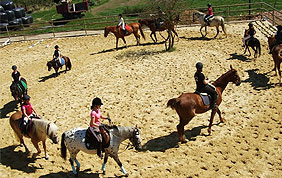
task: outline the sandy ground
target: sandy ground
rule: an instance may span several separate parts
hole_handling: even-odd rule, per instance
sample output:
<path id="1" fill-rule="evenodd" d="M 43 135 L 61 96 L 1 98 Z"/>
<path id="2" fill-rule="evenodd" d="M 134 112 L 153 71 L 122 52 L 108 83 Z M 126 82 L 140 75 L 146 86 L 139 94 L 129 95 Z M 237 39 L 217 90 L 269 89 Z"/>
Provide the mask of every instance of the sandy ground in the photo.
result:
<path id="1" fill-rule="evenodd" d="M 9 116 L 14 112 L 15 106 L 9 90 L 11 82 L 11 66 L 15 64 L 28 82 L 29 92 L 33 106 L 44 119 L 54 121 L 59 128 L 59 135 L 66 131 L 76 127 L 88 127 L 91 101 L 94 97 L 99 96 L 103 101 L 102 111 L 105 116 L 108 112 L 115 124 L 125 126 L 140 126 L 142 142 L 145 151 L 124 150 L 125 146 L 121 145 L 120 158 L 130 177 L 258 177 L 278 177 L 282 175 L 282 164 L 281 140 L 282 128 L 281 121 L 282 87 L 278 86 L 278 77 L 274 76 L 272 59 L 268 52 L 266 39 L 259 31 L 257 35 L 262 44 L 262 56 L 256 60 L 243 55 L 241 36 L 247 24 L 227 25 L 229 35 L 227 39 L 220 33 L 218 39 L 204 40 L 200 38 L 199 27 L 193 27 L 177 30 L 181 39 L 175 44 L 176 50 L 168 53 L 164 51 L 164 44 L 153 45 L 148 32 L 146 32 L 147 41 L 141 40 L 144 45 L 136 46 L 135 38 L 131 36 L 126 38 L 129 47 L 114 51 L 115 39 L 113 34 L 104 39 L 103 35 L 60 39 L 56 42 L 60 47 L 63 54 L 70 57 L 74 69 L 55 78 L 52 72 L 47 71 L 46 62 L 51 59 L 53 52 L 53 47 L 45 47 L 54 40 L 45 40 L 32 48 L 28 47 L 38 41 L 33 41 L 14 43 L 0 49 L 1 59 L 0 72 L 1 94 L 0 107 L 1 111 L 0 126 L 0 148 L 1 152 L 0 167 L 1 177 L 73 177 L 70 164 L 60 157 L 60 144 L 55 145 L 48 139 L 47 145 L 50 158 L 45 161 L 42 154 L 33 160 L 32 155 L 25 155 L 23 147 L 19 147 L 9 123 Z M 230 69 L 230 65 L 237 69 L 242 81 L 240 86 L 229 84 L 223 94 L 223 101 L 220 106 L 225 123 L 219 123 L 219 117 L 215 117 L 211 136 L 207 136 L 207 128 L 210 112 L 196 116 L 185 128 L 185 133 L 190 142 L 183 144 L 178 144 L 176 126 L 179 122 L 178 116 L 174 110 L 165 107 L 168 99 L 179 96 L 183 92 L 194 92 L 195 84 L 193 77 L 195 70 L 195 63 L 201 60 L 204 64 L 204 72 L 208 78 L 214 80 Z M 123 176 L 113 159 L 109 158 L 107 166 L 107 174 L 103 176 L 100 169 L 102 162 L 96 155 L 90 155 L 80 152 L 77 157 L 81 164 L 80 177 L 112 177 Z M 36 151 L 29 139 L 25 138 L 25 142 L 32 153 Z M 216 32 L 212 30 L 207 36 L 212 37 Z M 123 46 L 122 40 L 119 46 Z"/>

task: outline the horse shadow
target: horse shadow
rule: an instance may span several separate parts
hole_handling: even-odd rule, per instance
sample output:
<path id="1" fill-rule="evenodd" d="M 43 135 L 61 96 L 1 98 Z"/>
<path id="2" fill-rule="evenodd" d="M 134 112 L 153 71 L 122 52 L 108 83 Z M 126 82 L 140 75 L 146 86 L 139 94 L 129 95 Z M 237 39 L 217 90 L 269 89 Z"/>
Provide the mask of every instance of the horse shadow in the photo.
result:
<path id="1" fill-rule="evenodd" d="M 44 175 L 38 177 L 41 178 L 45 178 L 56 177 L 65 178 L 63 177 L 67 178 L 74 177 L 87 178 L 91 177 L 92 178 L 97 178 L 101 177 L 98 175 L 103 173 L 92 173 L 88 171 L 91 171 L 91 169 L 86 169 L 84 170 L 80 170 L 78 174 L 78 176 L 74 175 L 72 171 L 66 172 L 62 172 L 62 171 L 55 173 L 51 173 Z"/>
<path id="2" fill-rule="evenodd" d="M 180 38 L 188 41 L 193 40 L 205 41 L 209 41 L 213 39 L 212 38 L 202 37 L 192 37 L 188 38 L 184 36 L 182 37 L 178 37 Z"/>
<path id="3" fill-rule="evenodd" d="M 21 151 L 15 152 L 17 151 L 14 151 L 17 146 L 15 145 L 11 146 L 10 146 L 3 148 L 0 149 L 1 155 L 5 155 L 6 156 L 1 156 L 0 162 L 1 164 L 11 168 L 12 169 L 14 169 L 25 172 L 26 173 L 35 173 L 37 169 L 42 169 L 44 168 L 38 167 L 33 166 L 35 165 L 30 166 L 30 163 L 35 163 L 36 158 L 29 158 L 27 154 L 27 153 Z"/>
<path id="4" fill-rule="evenodd" d="M 251 59 L 247 58 L 246 56 L 235 53 L 229 55 L 232 56 L 226 60 L 232 60 L 236 59 L 244 62 L 251 62 Z"/>
<path id="5" fill-rule="evenodd" d="M 4 107 L 0 109 L 0 118 L 8 118 L 7 114 L 9 114 L 9 113 L 17 110 L 18 106 L 18 104 L 17 106 L 18 102 L 14 100 L 12 101 L 11 101 L 3 106 Z"/>
<path id="6" fill-rule="evenodd" d="M 62 73 L 66 72 L 65 71 L 64 69 L 63 71 L 60 71 L 59 70 L 58 75 L 55 73 L 53 73 L 47 76 L 40 77 L 38 82 L 44 82 L 49 79 L 54 78 L 55 78 Z"/>
<path id="7" fill-rule="evenodd" d="M 163 152 L 171 148 L 175 148 L 179 147 L 178 143 L 178 133 L 175 131 L 170 134 L 166 136 L 162 136 L 148 141 L 148 142 L 143 145 L 143 151 L 149 150 L 150 151 L 156 151 Z M 186 137 L 189 141 L 195 141 L 197 136 L 201 135 L 202 136 L 208 136 L 208 134 L 201 134 L 202 129 L 204 129 L 208 127 L 209 126 L 200 126 L 196 127 L 191 130 L 186 130 L 184 133 Z M 212 125 L 219 125 L 220 123 L 220 122 L 218 123 Z"/>
<path id="8" fill-rule="evenodd" d="M 241 81 L 245 83 L 250 83 L 252 87 L 256 90 L 264 90 L 269 89 L 275 87 L 275 84 L 273 83 L 267 83 L 269 82 L 269 78 L 266 75 L 267 73 L 262 74 L 257 72 L 259 69 L 253 69 L 249 70 L 246 70 L 247 74 L 248 72 L 249 77 L 248 79 Z"/>

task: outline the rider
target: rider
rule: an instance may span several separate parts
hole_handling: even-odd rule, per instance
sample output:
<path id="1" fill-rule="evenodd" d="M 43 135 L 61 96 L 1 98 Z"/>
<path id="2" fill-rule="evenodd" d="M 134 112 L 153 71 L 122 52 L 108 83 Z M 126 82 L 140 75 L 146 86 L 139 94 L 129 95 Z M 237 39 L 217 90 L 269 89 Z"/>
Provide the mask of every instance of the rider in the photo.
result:
<path id="1" fill-rule="evenodd" d="M 22 115 L 23 113 L 22 119 L 23 117 L 22 132 L 25 133 L 26 131 L 26 126 L 28 122 L 28 120 L 31 120 L 31 118 L 39 118 L 36 112 L 32 106 L 32 104 L 30 102 L 30 96 L 26 94 L 23 97 L 23 101 L 24 101 L 22 105 L 21 104 Z"/>
<path id="2" fill-rule="evenodd" d="M 13 81 L 11 86 L 15 84 L 19 84 L 19 85 L 22 90 L 25 95 L 26 93 L 26 92 L 25 88 L 20 80 L 21 80 L 21 75 L 19 71 L 18 72 L 17 67 L 18 66 L 14 65 L 13 64 L 12 69 L 13 70 L 12 75 Z"/>
<path id="3" fill-rule="evenodd" d="M 55 50 L 53 55 L 53 59 L 57 64 L 59 67 L 62 67 L 60 61 L 59 61 L 62 56 L 60 50 L 59 51 L 59 46 L 57 45 L 55 45 Z"/>
<path id="4" fill-rule="evenodd" d="M 118 29 L 121 25 L 121 29 L 122 29 L 124 34 L 126 35 L 128 33 L 125 27 L 125 23 L 123 18 L 121 13 L 120 15 L 119 13 L 118 18 L 119 16 L 119 21 L 117 25 L 117 27 Z"/>
<path id="5" fill-rule="evenodd" d="M 155 25 L 156 23 L 156 28 L 159 29 L 163 23 L 163 19 L 161 18 L 166 14 L 161 10 L 160 6 L 157 7 L 158 13 L 158 18 L 156 20 Z"/>
<path id="6" fill-rule="evenodd" d="M 243 44 L 244 42 L 243 47 L 245 46 L 247 41 L 252 38 L 253 38 L 256 33 L 256 32 L 254 28 L 253 22 L 251 22 L 248 24 L 249 28 L 246 33 L 246 35 L 243 39 Z"/>
<path id="7" fill-rule="evenodd" d="M 99 119 L 101 118 L 104 119 L 108 119 L 110 122 L 110 118 L 107 118 L 102 116 L 100 108 L 103 104 L 100 98 L 97 97 L 93 99 L 91 108 L 91 112 L 90 117 L 91 117 L 90 124 L 90 129 L 92 133 L 97 139 L 99 143 L 99 145 L 97 149 L 97 154 L 101 159 L 103 158 L 102 149 L 102 137 L 99 128 L 100 127 L 102 126 Z"/>
<path id="8" fill-rule="evenodd" d="M 277 31 L 275 34 L 275 42 L 274 40 L 273 44 L 270 45 L 270 50 L 269 54 L 272 54 L 272 51 L 273 47 L 279 44 L 282 44 L 282 26 L 280 25 L 278 25 L 277 27 L 276 25 Z"/>
<path id="9" fill-rule="evenodd" d="M 208 8 L 207 13 L 205 17 L 204 16 L 204 20 L 208 26 L 210 25 L 209 20 L 209 19 L 213 17 L 214 13 L 213 15 L 213 11 L 211 6 L 212 6 L 209 2 L 207 6 L 208 6 Z"/>
<path id="10" fill-rule="evenodd" d="M 215 89 L 215 88 L 210 85 L 202 72 L 203 64 L 200 62 L 199 61 L 196 65 L 197 70 L 194 75 L 194 76 L 196 83 L 197 86 L 196 91 L 200 92 L 201 93 L 207 93 L 211 96 L 211 100 L 210 109 L 216 109 L 217 107 L 216 103 L 217 99 L 217 93 Z"/>

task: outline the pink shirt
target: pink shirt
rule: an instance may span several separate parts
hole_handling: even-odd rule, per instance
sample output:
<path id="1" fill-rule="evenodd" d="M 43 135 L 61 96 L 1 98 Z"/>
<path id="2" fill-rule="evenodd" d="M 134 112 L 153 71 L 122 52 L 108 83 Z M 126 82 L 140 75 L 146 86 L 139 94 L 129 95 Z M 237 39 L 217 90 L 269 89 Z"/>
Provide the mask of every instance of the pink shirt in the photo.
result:
<path id="1" fill-rule="evenodd" d="M 100 121 L 99 120 L 101 117 L 102 116 L 101 111 L 99 108 L 97 113 L 95 110 L 92 110 L 90 116 L 90 117 L 94 119 L 94 123 L 98 124 L 99 125 L 100 125 Z M 90 121 L 90 127 L 95 127 L 93 123 L 93 122 Z"/>
<path id="2" fill-rule="evenodd" d="M 25 104 L 23 104 L 21 108 L 23 112 L 25 110 L 26 113 L 29 117 L 32 113 L 32 107 L 31 103 L 27 105 Z"/>
<path id="3" fill-rule="evenodd" d="M 208 15 L 213 15 L 213 12 L 211 7 L 209 7 L 208 10 Z"/>

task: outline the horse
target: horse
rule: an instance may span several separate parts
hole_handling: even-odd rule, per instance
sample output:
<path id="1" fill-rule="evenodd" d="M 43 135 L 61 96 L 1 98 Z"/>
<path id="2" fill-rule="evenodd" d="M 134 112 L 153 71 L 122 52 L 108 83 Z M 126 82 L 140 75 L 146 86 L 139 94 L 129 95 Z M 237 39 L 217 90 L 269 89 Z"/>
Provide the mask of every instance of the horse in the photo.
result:
<path id="1" fill-rule="evenodd" d="M 62 68 L 58 66 L 56 61 L 54 59 L 52 60 L 47 62 L 48 71 L 50 71 L 52 67 L 53 67 L 55 71 L 57 76 L 58 76 L 58 72 L 59 68 Z M 71 70 L 72 65 L 69 57 L 63 56 L 61 57 L 64 59 L 65 65 L 64 63 L 65 67 L 65 74 L 67 70 Z"/>
<path id="2" fill-rule="evenodd" d="M 16 111 L 15 113 L 10 116 L 10 125 L 14 131 L 14 132 L 16 136 L 20 141 L 20 142 L 25 148 L 26 153 L 30 153 L 28 148 L 27 147 L 24 142 L 23 137 L 31 138 L 31 141 L 37 150 L 37 153 L 33 156 L 38 156 L 41 152 L 41 151 L 38 144 L 40 141 L 42 142 L 45 154 L 46 161 L 49 157 L 47 153 L 46 146 L 46 141 L 47 137 L 51 139 L 53 143 L 57 144 L 59 140 L 58 141 L 57 131 L 58 127 L 52 122 L 41 119 L 32 119 L 30 129 L 31 130 L 27 133 L 22 134 L 20 127 L 20 123 L 22 122 L 21 117 L 22 119 L 22 112 L 20 111 Z"/>
<path id="3" fill-rule="evenodd" d="M 250 38 L 246 40 L 245 44 L 245 48 L 244 55 L 246 52 L 248 48 L 249 54 L 250 57 L 251 55 L 251 53 L 249 47 L 250 47 L 255 51 L 254 56 L 256 59 L 259 52 L 259 58 L 261 54 L 261 49 L 260 42 L 257 38 L 253 37 L 250 37 Z M 247 28 L 246 30 L 245 28 L 244 37 L 247 37 L 248 36 L 247 32 Z"/>
<path id="4" fill-rule="evenodd" d="M 158 28 L 156 27 L 156 23 L 159 23 L 155 21 L 157 20 L 155 19 L 141 19 L 137 21 L 142 25 L 146 25 L 151 31 L 150 38 L 151 36 L 151 39 L 155 42 L 153 43 L 157 43 L 156 31 L 162 32 L 160 31 L 168 30 L 169 26 L 170 25 L 166 22 L 163 22 L 163 24 L 161 24 L 160 28 Z M 173 33 L 178 37 L 178 35 L 176 31 L 175 32 L 174 22 L 172 22 L 172 27 L 171 25 L 172 29 L 171 27 Z M 154 39 L 153 37 L 154 34 Z"/>
<path id="5" fill-rule="evenodd" d="M 119 38 L 121 38 L 127 47 L 127 45 L 124 37 L 129 35 L 134 34 L 135 37 L 137 41 L 137 45 L 141 44 L 140 43 L 140 35 L 138 34 L 138 30 L 140 30 L 140 32 L 144 40 L 145 40 L 145 36 L 143 32 L 142 27 L 140 23 L 129 23 L 131 24 L 127 24 L 130 28 L 131 29 L 127 31 L 127 34 L 124 33 L 122 29 L 115 26 L 106 26 L 104 30 L 104 37 L 107 37 L 109 33 L 110 32 L 111 32 L 115 35 L 116 39 L 116 49 L 118 49 L 118 42 Z"/>
<path id="6" fill-rule="evenodd" d="M 20 103 L 22 102 L 22 98 L 25 93 L 27 93 L 27 81 L 23 78 L 21 78 L 19 82 L 25 83 L 22 85 L 26 88 L 25 89 L 21 88 L 21 86 L 17 83 L 13 82 L 10 87 L 11 94 L 14 98 L 14 100 L 19 102 Z"/>
<path id="7" fill-rule="evenodd" d="M 124 168 L 120 160 L 119 161 L 118 153 L 120 145 L 124 140 L 129 139 L 132 143 L 136 150 L 141 150 L 141 139 L 139 131 L 137 127 L 112 126 L 109 130 L 109 134 L 110 138 L 109 145 L 105 150 L 105 154 L 104 161 L 102 167 L 103 174 L 105 174 L 106 166 L 107 161 L 109 156 L 113 158 L 117 163 L 121 169 L 122 173 L 128 176 L 128 174 Z M 80 150 L 89 154 L 96 154 L 96 149 L 89 150 L 86 146 L 85 138 L 87 129 L 83 128 L 77 128 L 67 131 L 62 134 L 61 145 L 61 157 L 66 160 L 67 149 L 70 153 L 70 158 L 69 160 L 74 174 L 77 175 L 79 171 L 80 167 L 80 163 L 77 161 L 76 156 Z M 77 168 L 74 167 L 73 161 L 75 161 Z"/>
<path id="8" fill-rule="evenodd" d="M 207 26 L 213 27 L 215 26 L 217 31 L 216 35 L 213 37 L 216 38 L 219 32 L 219 26 L 221 26 L 223 31 L 226 37 L 227 35 L 224 22 L 224 18 L 220 16 L 215 16 L 209 19 L 210 25 L 207 25 L 205 21 L 204 20 L 204 19 L 206 15 L 207 14 L 197 11 L 195 12 L 193 12 L 193 22 L 195 22 L 195 16 L 200 19 L 199 20 L 201 25 L 200 31 L 202 36 L 202 37 L 206 37 L 207 33 Z M 202 30 L 203 27 L 205 27 L 205 35 L 203 35 L 201 30 Z"/>
<path id="9" fill-rule="evenodd" d="M 281 76 L 280 65 L 282 61 L 282 44 L 280 44 L 275 46 L 271 49 L 272 51 L 272 57 L 274 61 L 274 66 L 273 71 L 275 71 L 275 75 L 277 75 L 277 70 L 279 75 L 279 80 L 280 86 L 282 86 L 281 81 Z M 272 35 L 271 37 L 268 37 L 268 41 L 269 47 L 270 49 L 270 45 L 271 47 L 275 39 Z"/>
<path id="10" fill-rule="evenodd" d="M 183 137 L 184 133 L 184 126 L 188 124 L 196 114 L 200 114 L 206 112 L 210 109 L 209 105 L 205 106 L 200 95 L 195 93 L 183 93 L 177 98 L 173 98 L 168 101 L 167 106 L 168 107 L 172 107 L 170 108 L 175 109 L 180 118 L 180 122 L 177 126 L 178 136 L 179 136 L 179 140 L 182 144 L 187 142 L 186 138 Z M 221 105 L 222 99 L 222 94 L 228 83 L 231 82 L 239 86 L 241 82 L 240 78 L 237 71 L 230 66 L 230 70 L 221 76 L 214 82 L 212 83 L 215 87 L 218 94 L 218 98 L 216 102 L 217 106 Z M 217 112 L 222 123 L 224 122 L 223 118 L 221 116 L 221 112 L 218 107 L 216 109 L 212 109 L 209 126 L 208 125 L 208 130 L 209 136 L 211 133 L 211 128 L 216 111 Z"/>

